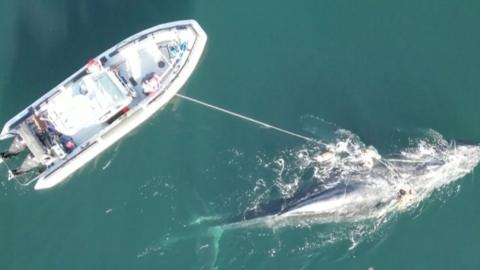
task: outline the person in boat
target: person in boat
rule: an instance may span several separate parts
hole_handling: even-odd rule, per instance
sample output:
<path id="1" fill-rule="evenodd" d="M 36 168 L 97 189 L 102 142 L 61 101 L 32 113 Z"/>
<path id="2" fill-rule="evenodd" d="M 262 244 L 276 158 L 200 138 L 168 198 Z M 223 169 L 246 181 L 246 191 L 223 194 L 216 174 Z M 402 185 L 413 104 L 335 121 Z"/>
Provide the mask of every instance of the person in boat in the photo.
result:
<path id="1" fill-rule="evenodd" d="M 65 135 L 61 135 L 60 138 L 60 142 L 64 149 L 66 153 L 70 153 L 75 149 L 76 145 L 73 139 L 69 136 Z"/>
<path id="2" fill-rule="evenodd" d="M 34 125 L 33 129 L 34 129 L 35 133 L 43 145 L 48 148 L 52 147 L 55 143 L 59 141 L 64 135 L 58 131 L 53 124 L 46 115 L 46 111 L 41 113 L 34 113 L 31 120 Z M 67 149 L 74 148 L 74 144 L 68 143 L 68 147 L 64 148 Z M 73 142 L 73 139 L 67 136 L 63 141 L 68 141 Z"/>
<path id="3" fill-rule="evenodd" d="M 37 113 L 34 113 L 31 118 L 31 123 L 33 123 L 33 127 L 32 128 L 36 135 L 40 141 L 45 147 L 49 148 L 53 145 L 52 138 L 49 136 L 48 131 L 48 124 L 43 120 L 41 118 Z"/>
<path id="4" fill-rule="evenodd" d="M 157 74 L 152 72 L 146 76 L 145 77 L 142 84 L 143 89 L 143 93 L 146 95 L 150 95 L 159 90 L 160 84 L 160 76 Z"/>

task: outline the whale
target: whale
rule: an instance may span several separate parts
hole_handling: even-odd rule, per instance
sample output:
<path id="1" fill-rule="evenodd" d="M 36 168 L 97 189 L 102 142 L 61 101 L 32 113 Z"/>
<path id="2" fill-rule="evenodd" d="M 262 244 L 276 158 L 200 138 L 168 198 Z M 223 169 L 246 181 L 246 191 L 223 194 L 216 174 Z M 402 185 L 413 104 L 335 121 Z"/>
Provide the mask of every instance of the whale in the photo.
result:
<path id="1" fill-rule="evenodd" d="M 250 209 L 247 209 L 237 221 L 259 220 L 266 217 L 272 217 L 273 219 L 292 218 L 318 218 L 328 222 L 353 221 L 357 219 L 367 219 L 371 217 L 377 216 L 394 209 L 403 209 L 408 206 L 408 202 L 412 200 L 414 193 L 412 189 L 406 186 L 391 188 L 387 189 L 383 186 L 374 186 L 362 183 L 361 181 L 354 180 L 347 182 L 343 181 L 327 187 L 317 186 L 312 185 L 303 188 L 292 196 L 287 198 L 276 199 L 263 203 L 261 203 Z"/>
<path id="2" fill-rule="evenodd" d="M 292 195 L 288 197 L 274 199 L 259 203 L 252 207 L 245 210 L 241 215 L 230 220 L 235 222 L 255 220 L 259 221 L 268 217 L 272 220 L 297 218 L 302 219 L 308 218 L 313 219 L 319 219 L 323 222 L 349 222 L 378 217 L 395 210 L 404 210 L 411 206 L 417 195 L 416 188 L 409 184 L 415 184 L 414 180 L 410 183 L 403 181 L 396 182 L 391 173 L 408 175 L 415 179 L 419 179 L 423 176 L 445 165 L 445 161 L 436 158 L 417 161 L 391 158 L 387 167 L 385 161 L 376 158 L 367 164 L 370 168 L 366 174 L 359 173 L 351 178 L 332 178 L 320 183 L 314 181 L 303 185 Z M 373 180 L 371 178 L 376 175 L 381 175 L 381 177 Z M 391 166 L 395 167 L 394 172 L 392 172 Z"/>
<path id="3" fill-rule="evenodd" d="M 234 228 L 252 225 L 280 226 L 284 225 L 346 223 L 373 220 L 380 222 L 385 218 L 390 218 L 390 214 L 406 212 L 417 207 L 435 191 L 469 174 L 480 163 L 480 146 L 460 143 L 449 143 L 444 140 L 437 139 L 434 143 L 420 142 L 416 145 L 387 155 L 383 157 L 372 147 L 358 146 L 351 142 L 349 147 L 332 147 L 323 153 L 310 155 L 308 166 L 296 175 L 298 182 L 295 182 L 295 191 L 290 194 L 282 189 L 283 182 L 276 183 L 266 190 L 246 208 L 239 209 L 237 213 L 221 220 L 225 228 Z M 315 174 L 322 169 L 322 174 Z M 285 181 L 280 177 L 280 181 Z"/>

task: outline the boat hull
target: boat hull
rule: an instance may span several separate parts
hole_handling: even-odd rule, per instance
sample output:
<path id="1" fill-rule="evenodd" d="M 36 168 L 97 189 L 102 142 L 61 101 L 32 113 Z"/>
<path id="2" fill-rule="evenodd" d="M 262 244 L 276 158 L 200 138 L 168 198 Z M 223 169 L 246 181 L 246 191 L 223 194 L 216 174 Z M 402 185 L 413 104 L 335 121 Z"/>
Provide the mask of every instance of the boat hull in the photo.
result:
<path id="1" fill-rule="evenodd" d="M 126 44 L 137 42 L 150 33 L 164 29 L 187 26 L 193 28 L 196 33 L 195 43 L 189 51 L 188 57 L 180 68 L 179 66 L 175 76 L 164 91 L 158 95 L 148 96 L 144 102 L 137 104 L 135 109 L 127 112 L 119 119 L 113 122 L 106 132 L 102 132 L 96 136 L 94 140 L 90 140 L 79 147 L 76 153 L 55 166 L 52 166 L 39 175 L 34 187 L 37 190 L 41 190 L 51 188 L 65 181 L 70 176 L 90 161 L 99 155 L 112 145 L 148 119 L 168 103 L 182 87 L 193 72 L 201 57 L 207 40 L 207 36 L 203 30 L 195 20 L 186 20 L 163 24 L 147 29 L 128 38 L 98 56 L 94 59 L 100 59 L 113 53 Z M 7 123 L 2 132 L 1 137 L 5 138 L 9 136 L 9 127 Z M 9 121 L 14 122 L 23 117 L 25 110 Z M 80 73 L 81 69 L 66 80 L 66 81 Z"/>

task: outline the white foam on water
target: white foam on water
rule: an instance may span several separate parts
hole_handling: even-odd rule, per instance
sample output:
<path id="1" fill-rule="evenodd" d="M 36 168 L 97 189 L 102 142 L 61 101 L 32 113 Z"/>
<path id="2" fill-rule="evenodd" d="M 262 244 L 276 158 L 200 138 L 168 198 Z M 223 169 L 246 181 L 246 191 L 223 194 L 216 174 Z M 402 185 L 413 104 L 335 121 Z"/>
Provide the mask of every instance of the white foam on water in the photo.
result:
<path id="1" fill-rule="evenodd" d="M 348 241 L 350 251 L 364 241 L 377 236 L 402 212 L 415 212 L 419 216 L 422 204 L 436 191 L 442 191 L 453 182 L 460 179 L 472 171 L 480 161 L 480 147 L 476 145 L 458 145 L 448 142 L 437 132 L 429 130 L 423 138 L 412 139 L 410 145 L 393 155 L 383 156 L 372 146 L 367 146 L 354 134 L 345 130 L 337 130 L 335 138 L 332 142 L 313 144 L 309 143 L 299 148 L 285 151 L 272 161 L 261 165 L 274 171 L 276 175 L 273 188 L 284 198 L 290 198 L 301 188 L 306 174 L 313 174 L 308 180 L 321 189 L 327 189 L 338 186 L 356 186 L 354 190 L 338 197 L 304 206 L 296 212 L 292 211 L 282 214 L 248 220 L 222 226 L 225 230 L 258 227 L 266 227 L 274 229 L 322 226 L 322 224 L 336 224 L 333 229 L 320 229 L 318 235 L 302 248 L 317 250 L 321 246 Z M 252 209 L 271 199 L 267 196 L 259 196 L 252 201 Z M 443 198 L 459 191 L 459 184 L 450 192 L 446 192 Z M 265 185 L 262 178 L 262 186 L 255 186 L 255 193 Z M 406 195 L 400 196 L 400 190 L 404 190 Z M 263 193 L 268 193 L 264 188 Z"/>
<path id="2" fill-rule="evenodd" d="M 211 267 L 215 266 L 219 253 L 222 235 L 233 230 L 245 230 L 260 229 L 259 232 L 282 240 L 282 234 L 298 230 L 305 230 L 303 243 L 299 245 L 284 243 L 271 247 L 266 251 L 269 256 L 306 255 L 320 258 L 329 256 L 327 246 L 345 247 L 346 253 L 340 256 L 348 256 L 354 253 L 357 247 L 365 242 L 378 239 L 389 233 L 389 229 L 400 213 L 409 212 L 420 216 L 424 203 L 437 191 L 442 201 L 459 191 L 459 184 L 449 188 L 450 184 L 471 172 L 480 161 L 480 147 L 476 145 L 457 145 L 448 142 L 437 132 L 430 130 L 424 137 L 411 139 L 411 144 L 393 154 L 384 156 L 372 146 L 367 146 L 354 134 L 345 130 L 338 130 L 329 142 L 308 143 L 297 148 L 284 151 L 275 158 L 269 158 L 264 155 L 256 155 L 256 170 L 246 172 L 254 184 L 249 192 L 243 193 L 253 208 L 278 197 L 287 199 L 295 195 L 306 183 L 325 190 L 339 186 L 355 186 L 356 188 L 342 196 L 332 199 L 326 204 L 313 204 L 293 215 L 275 215 L 226 224 L 225 217 L 214 215 L 198 218 L 189 224 L 188 228 L 208 225 L 209 243 L 200 241 L 199 250 L 211 250 Z M 153 253 L 162 254 L 172 245 L 185 239 L 205 236 L 197 231 L 193 231 L 174 238 L 167 237 L 149 246 L 137 255 L 139 258 Z M 236 164 L 249 157 L 242 154 L 229 161 L 229 165 Z M 399 197 L 399 190 L 405 190 L 405 195 Z"/>

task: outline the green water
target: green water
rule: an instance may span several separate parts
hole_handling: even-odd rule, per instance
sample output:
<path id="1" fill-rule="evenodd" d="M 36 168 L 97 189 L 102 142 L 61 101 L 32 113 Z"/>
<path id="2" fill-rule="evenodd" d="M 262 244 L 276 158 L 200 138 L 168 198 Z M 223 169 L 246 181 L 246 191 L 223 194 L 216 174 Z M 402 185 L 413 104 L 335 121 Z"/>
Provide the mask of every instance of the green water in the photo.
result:
<path id="1" fill-rule="evenodd" d="M 90 0 L 64 1 L 5 0 L 0 3 L 0 122 L 4 122 L 76 70 L 88 60 L 130 35 L 153 25 L 179 19 L 195 18 L 210 37 L 203 58 L 182 93 L 321 140 L 330 133 L 326 129 L 344 128 L 358 135 L 362 141 L 385 153 L 395 147 L 396 132 L 401 129 L 407 138 L 411 131 L 433 129 L 449 139 L 480 140 L 478 104 L 480 80 L 480 1 L 348 1 L 316 0 L 294 1 L 182 1 L 162 0 L 138 1 Z M 261 196 L 262 183 L 270 187 L 275 180 L 273 170 L 265 166 L 293 149 L 308 147 L 304 142 L 184 101 L 175 102 L 72 177 L 69 182 L 51 190 L 39 192 L 7 182 L 5 167 L 0 167 L 0 269 L 366 269 L 370 266 L 379 269 L 480 269 L 480 223 L 477 210 L 480 200 L 476 192 L 480 187 L 477 174 L 471 174 L 427 199 L 414 212 L 400 214 L 382 228 L 357 238 L 359 227 L 351 224 L 325 224 L 274 229 L 268 227 L 215 231 L 208 222 L 193 223 L 204 216 L 224 220 L 241 213 Z M 340 231 L 346 236 L 327 245 L 321 236 L 324 231 Z M 361 242 L 353 246 L 349 236 Z"/>

